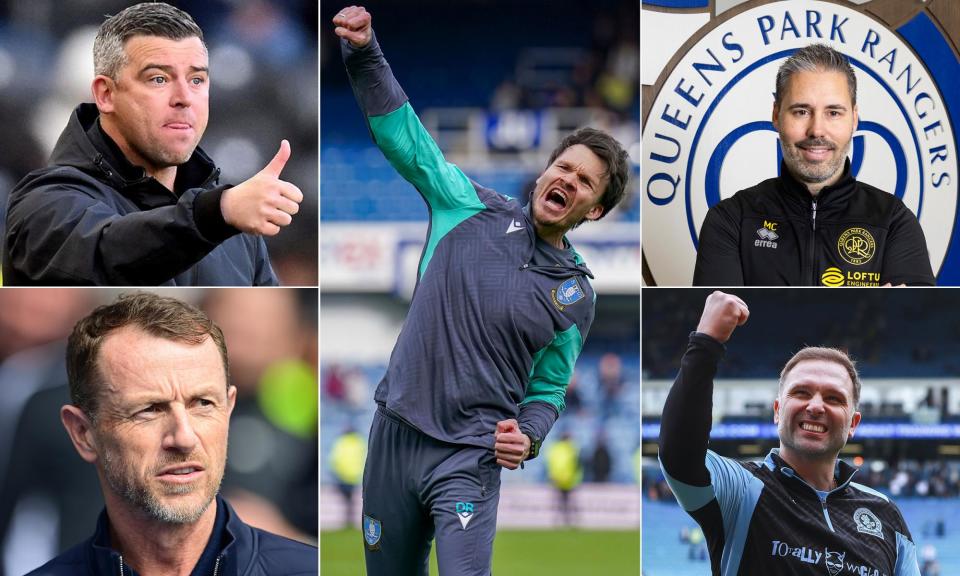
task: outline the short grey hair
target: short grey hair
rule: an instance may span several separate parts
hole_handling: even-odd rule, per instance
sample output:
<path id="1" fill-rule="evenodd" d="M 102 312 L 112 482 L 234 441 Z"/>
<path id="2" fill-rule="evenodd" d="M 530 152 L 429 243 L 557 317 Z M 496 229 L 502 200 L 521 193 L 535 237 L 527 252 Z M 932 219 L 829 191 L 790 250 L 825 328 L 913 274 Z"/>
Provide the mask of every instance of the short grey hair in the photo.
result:
<path id="1" fill-rule="evenodd" d="M 125 42 L 135 36 L 155 36 L 175 40 L 197 37 L 203 42 L 203 32 L 189 14 L 168 4 L 161 2 L 145 2 L 127 8 L 105 20 L 98 30 L 93 49 L 95 74 L 109 77 L 117 81 L 119 71 L 127 62 L 127 57 L 124 47 Z"/>
<path id="2" fill-rule="evenodd" d="M 776 77 L 775 106 L 779 106 L 786 92 L 789 81 L 793 74 L 800 71 L 817 72 L 834 71 L 845 75 L 851 97 L 852 104 L 856 105 L 857 83 L 854 71 L 847 57 L 836 50 L 824 44 L 812 44 L 798 50 L 780 66 Z"/>

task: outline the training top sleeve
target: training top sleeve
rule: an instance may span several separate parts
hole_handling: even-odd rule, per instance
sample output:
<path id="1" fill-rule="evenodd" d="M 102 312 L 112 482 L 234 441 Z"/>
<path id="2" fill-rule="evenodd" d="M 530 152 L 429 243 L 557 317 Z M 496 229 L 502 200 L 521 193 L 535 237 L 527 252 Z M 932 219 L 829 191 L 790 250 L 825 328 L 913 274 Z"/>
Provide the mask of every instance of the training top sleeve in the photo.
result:
<path id="1" fill-rule="evenodd" d="M 921 576 L 915 543 L 910 540 L 909 536 L 896 531 L 897 545 L 897 558 L 895 567 L 894 576 Z"/>
<path id="2" fill-rule="evenodd" d="M 708 450 L 712 413 L 713 380 L 718 363 L 724 352 L 724 346 L 708 335 L 694 332 L 690 336 L 688 347 L 681 361 L 681 368 L 666 400 L 661 420 L 659 459 L 667 481 L 683 509 L 689 512 L 697 511 L 716 498 L 727 532 L 731 531 L 742 507 L 752 501 L 748 493 L 757 489 L 757 482 L 745 468 L 736 462 Z"/>
<path id="3" fill-rule="evenodd" d="M 889 229 L 881 280 L 882 284 L 930 286 L 935 284 L 923 230 L 914 214 L 899 201 L 897 207 L 898 212 Z"/>
<path id="4" fill-rule="evenodd" d="M 744 285 L 744 278 L 739 248 L 740 218 L 731 198 L 718 204 L 709 210 L 700 231 L 693 282 L 693 286 L 708 286 L 715 287 Z"/>
<path id="5" fill-rule="evenodd" d="M 576 361 L 582 349 L 584 339 L 577 324 L 572 324 L 569 329 L 556 333 L 554 339 L 543 349 L 536 354 L 526 390 L 525 397 L 520 406 L 519 424 L 522 431 L 532 436 L 543 440 L 549 432 L 559 415 L 564 410 L 566 389 L 572 376 Z"/>
<path id="6" fill-rule="evenodd" d="M 724 353 L 724 345 L 706 334 L 695 332 L 690 335 L 687 349 L 682 358 L 680 369 L 666 399 L 661 419 L 659 442 L 659 458 L 665 473 L 674 479 L 692 486 L 706 486 L 710 484 L 710 477 L 705 462 L 712 421 L 712 406 L 713 380 L 718 364 Z"/>
<path id="7" fill-rule="evenodd" d="M 473 185 L 458 167 L 446 161 L 436 143 L 420 122 L 382 53 L 375 34 L 368 45 L 357 49 L 345 39 L 341 39 L 342 56 L 356 97 L 362 109 L 374 141 L 397 172 L 415 187 L 428 204 L 432 212 L 466 210 L 471 215 L 484 208 Z M 444 217 L 450 220 L 451 214 Z"/>

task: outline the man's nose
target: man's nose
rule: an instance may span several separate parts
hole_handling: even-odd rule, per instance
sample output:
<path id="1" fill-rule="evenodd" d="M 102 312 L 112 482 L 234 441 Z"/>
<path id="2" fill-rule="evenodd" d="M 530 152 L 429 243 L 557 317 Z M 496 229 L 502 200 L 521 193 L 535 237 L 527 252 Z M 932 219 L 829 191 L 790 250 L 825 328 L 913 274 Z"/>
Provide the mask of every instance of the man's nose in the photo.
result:
<path id="1" fill-rule="evenodd" d="M 807 412 L 814 414 L 822 414 L 825 410 L 823 398 L 820 394 L 816 394 L 811 397 L 806 407 Z"/>
<path id="2" fill-rule="evenodd" d="M 807 136 L 819 138 L 825 135 L 825 120 L 823 115 L 818 113 L 811 113 L 809 125 L 808 124 Z"/>
<path id="3" fill-rule="evenodd" d="M 561 181 L 568 192 L 576 189 L 578 178 L 577 173 L 572 172 L 562 174 Z"/>
<path id="4" fill-rule="evenodd" d="M 176 80 L 172 82 L 173 86 L 171 93 L 170 105 L 173 107 L 188 107 L 192 105 L 194 95 L 191 89 L 190 81 L 185 79 L 186 80 Z"/>
<path id="5" fill-rule="evenodd" d="M 175 407 L 168 414 L 168 426 L 165 432 L 162 445 L 164 449 L 173 450 L 186 453 L 192 452 L 195 448 L 199 440 L 191 418 L 186 409 L 182 407 Z"/>

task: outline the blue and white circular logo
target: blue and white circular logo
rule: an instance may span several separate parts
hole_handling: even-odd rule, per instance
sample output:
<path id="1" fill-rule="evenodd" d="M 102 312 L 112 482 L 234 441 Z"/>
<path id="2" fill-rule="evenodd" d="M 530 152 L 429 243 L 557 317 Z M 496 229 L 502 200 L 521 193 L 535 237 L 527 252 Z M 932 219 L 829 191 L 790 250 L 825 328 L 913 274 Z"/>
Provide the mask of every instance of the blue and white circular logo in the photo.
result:
<path id="1" fill-rule="evenodd" d="M 645 121 L 643 136 L 643 251 L 651 281 L 660 285 L 689 285 L 692 281 L 699 231 L 708 209 L 723 199 L 778 174 L 780 159 L 779 137 L 771 122 L 776 71 L 794 51 L 812 43 L 826 43 L 847 56 L 857 74 L 859 119 L 849 155 L 855 178 L 896 195 L 917 215 L 926 236 L 932 267 L 941 283 L 960 284 L 960 245 L 951 251 L 955 238 L 958 186 L 958 164 L 954 124 L 960 111 L 960 65 L 954 52 L 927 14 L 922 11 L 895 31 L 863 12 L 830 1 L 769 2 L 715 21 L 714 28 L 684 48 L 685 52 L 673 69 L 662 74 L 658 93 Z"/>

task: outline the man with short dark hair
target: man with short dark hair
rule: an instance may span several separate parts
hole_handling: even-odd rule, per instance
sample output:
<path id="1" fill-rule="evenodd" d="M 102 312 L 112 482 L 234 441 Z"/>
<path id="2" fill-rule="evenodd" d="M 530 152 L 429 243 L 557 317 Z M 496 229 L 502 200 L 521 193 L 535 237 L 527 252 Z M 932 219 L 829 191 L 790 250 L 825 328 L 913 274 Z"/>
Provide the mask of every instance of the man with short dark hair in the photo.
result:
<path id="1" fill-rule="evenodd" d="M 420 122 L 386 62 L 372 31 L 370 14 L 363 8 L 350 6 L 333 18 L 349 77 L 376 144 L 398 172 L 418 189 L 430 209 L 430 230 L 419 267 L 417 289 L 385 375 L 376 392 L 377 411 L 372 424 L 363 484 L 363 526 L 368 576 L 426 576 L 431 542 L 436 535 L 439 571 L 443 575 L 489 575 L 502 467 L 514 469 L 533 456 L 563 409 L 565 390 L 593 318 L 595 294 L 588 280 L 592 275 L 564 236 L 571 228 L 603 217 L 624 197 L 628 173 L 626 152 L 612 137 L 598 130 L 583 128 L 566 137 L 553 153 L 532 194 L 527 208 L 468 179 L 458 167 L 448 163 Z"/>
<path id="2" fill-rule="evenodd" d="M 847 158 L 858 119 L 855 73 L 845 56 L 824 44 L 814 44 L 796 51 L 778 70 L 772 117 L 779 139 L 783 159 L 779 177 L 770 179 L 718 203 L 709 210 L 701 228 L 693 285 L 707 286 L 776 285 L 877 286 L 889 284 L 931 285 L 935 283 L 922 228 L 914 215 L 899 198 L 854 179 Z"/>
<path id="3" fill-rule="evenodd" d="M 94 44 L 95 78 L 91 86 L 95 104 L 81 104 L 75 111 L 54 150 L 48 166 L 25 176 L 10 195 L 3 255 L 3 280 L 9 285 L 277 285 L 262 235 L 274 235 L 291 222 L 304 196 L 295 185 L 280 180 L 280 174 L 291 153 L 284 139 L 276 156 L 261 172 L 235 187 L 219 184 L 220 171 L 198 145 L 208 121 L 209 80 L 208 55 L 201 30 L 187 13 L 161 2 L 134 5 L 107 19 L 101 26 Z"/>
<path id="4" fill-rule="evenodd" d="M 839 452 L 853 436 L 862 418 L 859 411 L 860 381 L 854 362 L 841 350 L 810 346 L 795 354 L 783 368 L 773 410 L 781 445 L 760 462 L 738 462 L 708 450 L 712 419 L 713 378 L 732 333 L 750 317 L 746 303 L 736 296 L 714 291 L 707 299 L 696 332 L 692 333 L 675 382 L 668 394 L 661 417 L 659 459 L 666 479 L 681 506 L 700 525 L 706 537 L 714 576 L 734 576 L 742 574 L 838 575 L 846 567 L 850 573 L 919 576 L 916 547 L 900 511 L 888 497 L 852 480 L 856 470 L 838 458 Z"/>
<path id="5" fill-rule="evenodd" d="M 222 332 L 204 313 L 175 299 L 144 293 L 121 296 L 115 303 L 99 307 L 76 325 L 67 343 L 67 369 L 72 403 L 61 408 L 61 419 L 74 446 L 83 460 L 96 466 L 106 507 L 92 537 L 32 572 L 31 576 L 95 574 L 186 576 L 207 575 L 283 576 L 317 574 L 317 549 L 245 525 L 218 492 L 225 469 L 229 423 L 237 392 L 228 382 L 228 356 Z"/>

